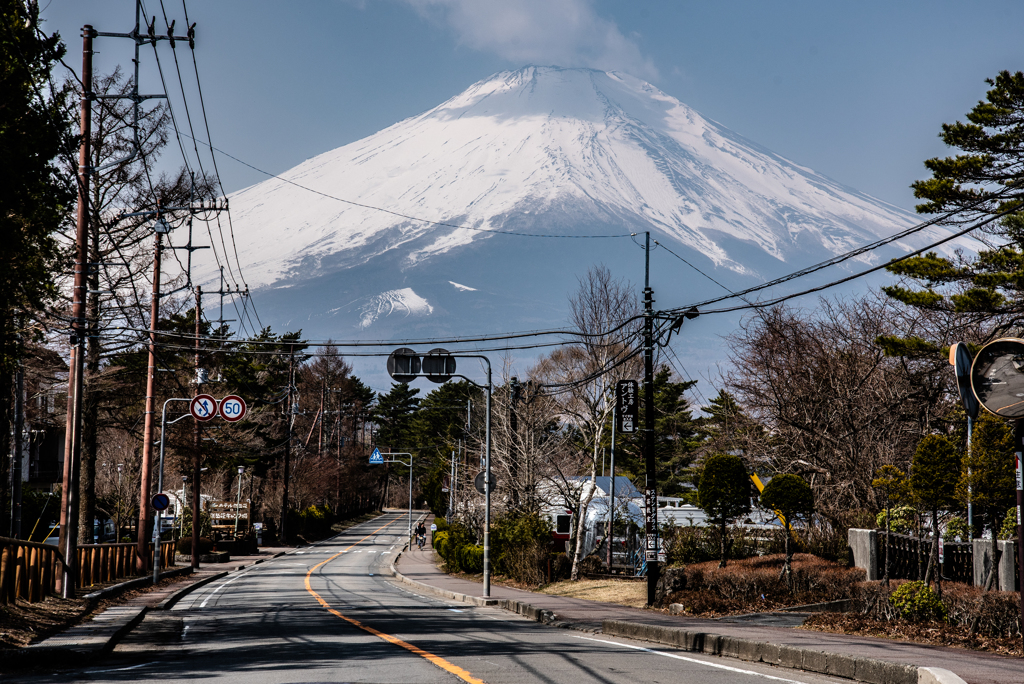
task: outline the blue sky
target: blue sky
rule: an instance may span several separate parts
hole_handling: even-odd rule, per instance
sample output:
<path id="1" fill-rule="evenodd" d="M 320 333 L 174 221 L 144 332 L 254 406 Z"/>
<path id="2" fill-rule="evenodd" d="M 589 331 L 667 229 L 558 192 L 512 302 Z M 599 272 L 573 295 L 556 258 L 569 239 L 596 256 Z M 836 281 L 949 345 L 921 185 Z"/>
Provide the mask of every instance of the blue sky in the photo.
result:
<path id="1" fill-rule="evenodd" d="M 836 180 L 908 209 L 915 203 L 908 184 L 924 176 L 923 159 L 947 153 L 937 137 L 941 124 L 961 118 L 985 93 L 984 79 L 1003 69 L 1024 70 L 1024 4 L 1018 0 L 996 1 L 806 2 L 643 0 L 290 0 L 195 0 L 187 5 L 191 21 L 198 22 L 196 55 L 214 144 L 266 171 L 281 172 L 309 157 L 353 141 L 438 104 L 493 72 L 534 63 L 622 70 L 647 79 L 666 92 L 753 141 Z M 80 26 L 89 22 L 102 31 L 125 32 L 133 25 L 133 0 L 42 0 L 47 31 L 59 30 L 69 44 L 69 64 L 80 65 Z M 131 66 L 131 41 L 103 37 L 97 41 L 97 70 Z M 221 176 L 229 193 L 265 177 L 228 159 L 219 159 Z M 193 126 L 202 127 L 190 56 L 178 45 Z M 186 125 L 169 45 L 159 45 L 180 125 Z M 143 47 L 143 92 L 160 91 L 150 46 Z M 181 0 L 163 0 L 163 6 L 183 34 L 184 14 Z M 146 0 L 146 8 L 163 25 L 160 0 Z"/>

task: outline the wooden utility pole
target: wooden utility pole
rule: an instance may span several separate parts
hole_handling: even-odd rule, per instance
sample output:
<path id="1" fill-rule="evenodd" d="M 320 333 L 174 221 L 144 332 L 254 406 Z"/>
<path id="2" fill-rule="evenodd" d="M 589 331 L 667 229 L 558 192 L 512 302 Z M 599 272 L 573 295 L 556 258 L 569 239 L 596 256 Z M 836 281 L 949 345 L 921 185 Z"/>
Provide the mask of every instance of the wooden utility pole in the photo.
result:
<path id="1" fill-rule="evenodd" d="M 139 511 L 137 531 L 136 562 L 137 574 L 145 574 L 148 568 L 148 546 L 147 534 L 153 517 L 150 499 L 152 454 L 154 439 L 156 351 L 159 315 L 162 242 L 162 235 L 169 230 L 169 226 L 163 218 L 158 200 L 156 219 L 154 226 L 154 249 L 148 357 L 147 378 L 140 485 Z"/>
<path id="2" fill-rule="evenodd" d="M 192 511 L 192 535 L 191 566 L 195 570 L 200 568 L 200 557 L 199 544 L 201 529 L 201 462 L 202 426 L 200 420 L 194 420 L 194 437 Z M 202 294 L 201 287 L 197 286 L 195 290 L 195 390 L 194 397 L 202 393 L 202 375 L 200 369 L 201 299 Z"/>
<path id="3" fill-rule="evenodd" d="M 80 117 L 81 139 L 79 154 L 76 241 L 76 260 L 74 280 L 71 345 L 70 356 L 64 466 L 63 470 L 59 546 L 67 562 L 62 564 L 59 581 L 62 596 L 69 599 L 75 597 L 75 578 L 77 573 L 78 489 L 81 443 L 81 412 L 82 404 L 84 345 L 88 327 L 85 320 L 88 256 L 88 200 L 90 175 L 91 103 L 94 96 L 92 89 L 92 71 L 93 39 L 96 33 L 90 24 L 82 28 L 83 44 L 82 92 Z"/>

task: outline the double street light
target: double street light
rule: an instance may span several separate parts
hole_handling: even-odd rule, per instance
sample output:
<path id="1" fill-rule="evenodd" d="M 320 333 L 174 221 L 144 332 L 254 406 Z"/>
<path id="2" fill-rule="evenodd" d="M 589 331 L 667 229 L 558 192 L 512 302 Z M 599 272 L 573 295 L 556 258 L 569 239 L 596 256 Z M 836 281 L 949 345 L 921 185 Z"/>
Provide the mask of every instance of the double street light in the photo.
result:
<path id="1" fill-rule="evenodd" d="M 387 368 L 389 375 L 397 382 L 408 383 L 422 377 L 436 383 L 444 383 L 456 376 L 486 391 L 485 432 L 484 495 L 485 499 L 483 553 L 483 598 L 490 598 L 490 547 L 491 493 L 493 485 L 491 473 L 491 418 L 492 372 L 491 365 L 488 357 L 474 354 L 453 354 L 443 349 L 434 349 L 424 354 L 420 354 L 409 348 L 398 348 L 388 357 Z M 482 385 L 465 376 L 456 373 L 456 358 L 476 359 L 481 360 L 486 364 L 486 384 Z"/>

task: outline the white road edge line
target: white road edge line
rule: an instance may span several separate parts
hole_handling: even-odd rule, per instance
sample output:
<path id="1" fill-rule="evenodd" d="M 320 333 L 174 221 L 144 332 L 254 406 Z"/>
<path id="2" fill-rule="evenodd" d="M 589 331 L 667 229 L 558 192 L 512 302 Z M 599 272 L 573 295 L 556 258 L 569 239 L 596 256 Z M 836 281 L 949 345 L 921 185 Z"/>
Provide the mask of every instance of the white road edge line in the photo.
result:
<path id="1" fill-rule="evenodd" d="M 101 670 L 83 671 L 84 674 L 94 674 L 103 673 L 114 672 L 137 669 L 143 667 L 154 664 L 155 663 L 143 663 L 137 665 L 113 669 Z"/>
<path id="2" fill-rule="evenodd" d="M 205 608 L 209 600 L 219 591 L 225 587 L 229 584 L 239 579 L 245 575 L 245 573 L 242 573 L 237 576 L 229 580 L 222 583 L 215 588 L 209 593 L 201 604 L 199 609 Z"/>
<path id="3" fill-rule="evenodd" d="M 796 680 L 788 679 L 765 674 L 754 671 L 745 670 L 725 665 L 687 657 L 675 654 L 622 643 L 599 639 L 573 635 L 574 638 L 602 643 L 646 652 L 671 658 L 708 666 L 725 670 L 764 678 L 782 682 L 788 682 L 794 684 L 807 684 Z"/>

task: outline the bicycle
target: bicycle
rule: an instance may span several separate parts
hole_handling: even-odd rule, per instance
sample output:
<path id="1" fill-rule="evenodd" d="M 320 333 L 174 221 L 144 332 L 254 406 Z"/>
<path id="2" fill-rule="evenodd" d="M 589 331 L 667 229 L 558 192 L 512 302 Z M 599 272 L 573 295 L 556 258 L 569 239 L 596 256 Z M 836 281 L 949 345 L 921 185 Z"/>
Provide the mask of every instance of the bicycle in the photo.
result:
<path id="1" fill-rule="evenodd" d="M 416 542 L 419 549 L 420 550 L 422 550 L 424 546 L 425 542 L 425 535 L 420 534 L 422 535 L 417 535 L 417 537 Z"/>

